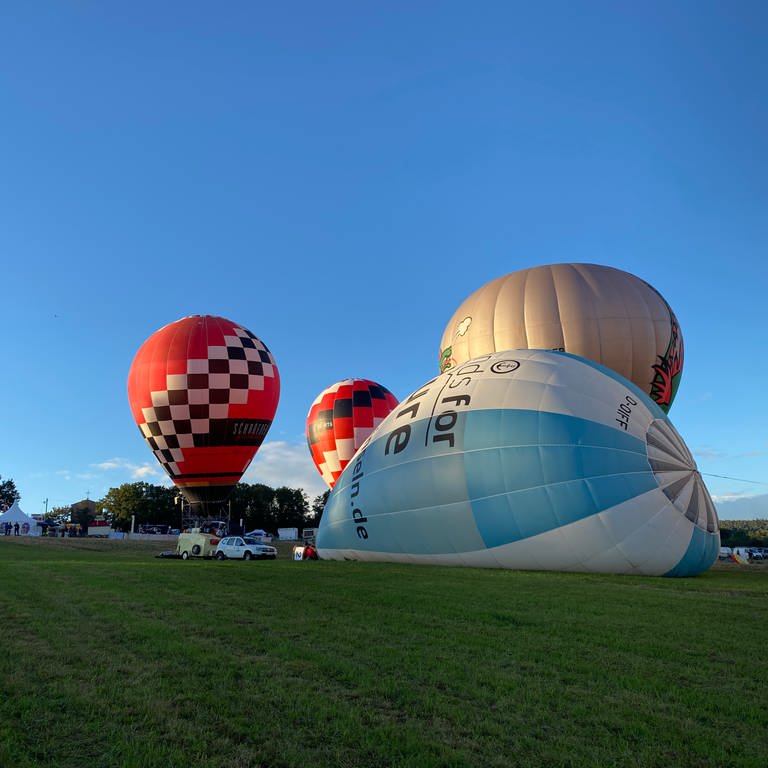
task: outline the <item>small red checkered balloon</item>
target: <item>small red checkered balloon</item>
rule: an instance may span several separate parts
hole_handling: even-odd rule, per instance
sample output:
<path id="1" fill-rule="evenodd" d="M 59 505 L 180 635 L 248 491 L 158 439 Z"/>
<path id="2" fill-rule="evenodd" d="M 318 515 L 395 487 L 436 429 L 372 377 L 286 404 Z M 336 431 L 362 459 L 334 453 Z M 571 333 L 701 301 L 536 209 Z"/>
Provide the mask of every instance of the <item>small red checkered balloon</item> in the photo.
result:
<path id="1" fill-rule="evenodd" d="M 306 423 L 306 432 L 309 448 L 314 462 L 326 483 L 332 488 L 336 481 L 355 453 L 373 431 L 398 404 L 397 398 L 383 386 L 367 379 L 356 378 L 343 380 L 329 387 L 319 394 L 311 406 Z"/>
<path id="2" fill-rule="evenodd" d="M 273 357 L 263 342 L 246 328 L 224 318 L 207 315 L 193 315 L 179 320 L 160 329 L 144 342 L 134 358 L 128 377 L 128 396 L 131 410 L 143 436 L 165 470 L 190 503 L 206 505 L 223 502 L 243 475 L 264 439 L 271 424 L 278 404 L 280 388 L 279 373 Z"/>

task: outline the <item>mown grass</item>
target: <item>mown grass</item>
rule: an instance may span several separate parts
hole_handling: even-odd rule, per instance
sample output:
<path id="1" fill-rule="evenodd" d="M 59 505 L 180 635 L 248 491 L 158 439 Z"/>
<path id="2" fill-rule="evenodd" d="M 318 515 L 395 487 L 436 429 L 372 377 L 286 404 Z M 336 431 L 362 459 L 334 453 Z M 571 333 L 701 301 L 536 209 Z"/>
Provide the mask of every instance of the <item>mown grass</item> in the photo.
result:
<path id="1" fill-rule="evenodd" d="M 723 566 L 688 580 L 328 562 L 296 563 L 283 551 L 276 562 L 169 561 L 153 556 L 168 545 L 109 541 L 0 538 L 0 766 L 110 767 L 377 766 L 765 766 L 768 601 L 768 567 Z"/>

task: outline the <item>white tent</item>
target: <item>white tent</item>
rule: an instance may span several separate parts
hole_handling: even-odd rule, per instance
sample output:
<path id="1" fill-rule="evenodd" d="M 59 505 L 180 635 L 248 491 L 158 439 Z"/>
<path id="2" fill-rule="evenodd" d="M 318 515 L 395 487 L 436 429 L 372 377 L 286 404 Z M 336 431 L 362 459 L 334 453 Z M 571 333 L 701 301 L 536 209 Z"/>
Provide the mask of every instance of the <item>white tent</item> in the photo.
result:
<path id="1" fill-rule="evenodd" d="M 10 523 L 13 527 L 18 521 L 19 527 L 19 535 L 26 535 L 37 536 L 41 534 L 42 527 L 37 525 L 37 521 L 25 514 L 21 509 L 17 501 L 14 501 L 11 507 L 6 511 L 0 515 L 0 535 L 5 534 L 5 524 Z M 14 528 L 12 527 L 10 533 L 14 536 Z"/>

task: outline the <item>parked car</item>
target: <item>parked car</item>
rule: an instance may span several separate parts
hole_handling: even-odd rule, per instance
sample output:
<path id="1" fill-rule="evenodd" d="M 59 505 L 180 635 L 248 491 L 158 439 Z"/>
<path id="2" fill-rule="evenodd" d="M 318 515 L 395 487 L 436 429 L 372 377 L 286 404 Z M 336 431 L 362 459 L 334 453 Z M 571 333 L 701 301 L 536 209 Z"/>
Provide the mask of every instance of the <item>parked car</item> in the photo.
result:
<path id="1" fill-rule="evenodd" d="M 247 532 L 243 535 L 246 537 L 253 538 L 262 543 L 268 544 L 273 540 L 273 535 L 262 529 L 256 529 L 249 532 Z"/>
<path id="2" fill-rule="evenodd" d="M 254 538 L 246 536 L 226 536 L 218 544 L 215 554 L 215 558 L 220 560 L 227 559 L 241 559 L 245 560 L 258 559 L 275 559 L 277 555 L 277 551 L 275 547 L 263 543 Z"/>

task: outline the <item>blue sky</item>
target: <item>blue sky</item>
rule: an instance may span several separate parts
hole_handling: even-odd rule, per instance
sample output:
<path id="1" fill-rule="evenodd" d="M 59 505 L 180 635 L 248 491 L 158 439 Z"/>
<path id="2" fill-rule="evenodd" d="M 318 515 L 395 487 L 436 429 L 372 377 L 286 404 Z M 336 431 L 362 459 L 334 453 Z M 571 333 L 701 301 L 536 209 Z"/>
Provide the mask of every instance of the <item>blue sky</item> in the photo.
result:
<path id="1" fill-rule="evenodd" d="M 768 517 L 768 408 L 766 404 L 768 303 L 768 55 L 764 43 L 768 6 L 760 2 L 482 2 L 330 2 L 5 3 L 0 11 L 0 249 L 2 257 L 2 375 L 0 379 L 0 476 L 15 480 L 28 514 L 94 497 L 126 481 L 167 482 L 131 417 L 126 394 L 127 371 L 139 346 L 158 328 L 188 314 L 218 314 L 245 325 L 269 346 L 281 372 L 282 394 L 275 421 L 245 480 L 305 488 L 311 498 L 325 488 L 306 447 L 304 421 L 314 396 L 334 381 L 353 376 L 375 379 L 402 399 L 436 373 L 442 329 L 465 297 L 494 277 L 539 264 L 578 261 L 605 264 L 632 272 L 658 288 L 678 315 L 685 342 L 685 371 L 670 417 L 692 451 L 723 517 Z"/>

